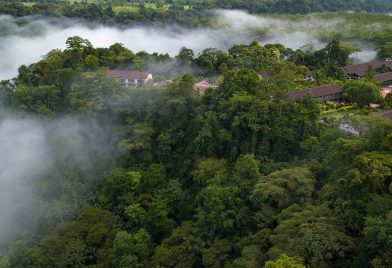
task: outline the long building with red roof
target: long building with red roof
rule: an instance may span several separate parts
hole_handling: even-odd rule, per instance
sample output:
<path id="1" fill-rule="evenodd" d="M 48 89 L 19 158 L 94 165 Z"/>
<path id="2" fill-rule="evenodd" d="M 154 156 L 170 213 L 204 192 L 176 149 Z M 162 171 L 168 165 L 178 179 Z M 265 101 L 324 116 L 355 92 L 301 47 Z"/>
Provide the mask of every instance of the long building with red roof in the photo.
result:
<path id="1" fill-rule="evenodd" d="M 328 85 L 325 85 L 312 88 L 304 89 L 305 90 L 293 91 L 288 93 L 288 96 L 291 101 L 297 101 L 299 100 L 306 95 L 309 94 L 316 98 L 317 100 L 322 101 L 335 101 L 341 99 L 343 92 L 343 87 L 337 85 L 333 85 L 332 84 Z"/>

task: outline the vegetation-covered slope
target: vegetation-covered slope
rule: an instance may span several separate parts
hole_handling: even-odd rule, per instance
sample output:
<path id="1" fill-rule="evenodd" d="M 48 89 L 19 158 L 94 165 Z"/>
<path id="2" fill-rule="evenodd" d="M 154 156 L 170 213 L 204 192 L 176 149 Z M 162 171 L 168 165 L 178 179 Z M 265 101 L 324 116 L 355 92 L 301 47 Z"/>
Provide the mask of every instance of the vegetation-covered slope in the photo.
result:
<path id="1" fill-rule="evenodd" d="M 185 47 L 175 59 L 155 54 L 133 53 L 119 44 L 106 48 L 93 48 L 89 42 L 78 37 L 68 38 L 66 51 L 54 50 L 38 63 L 20 68 L 18 77 L 12 81 L 3 81 L 0 89 L 2 106 L 19 118 L 34 118 L 46 122 L 70 116 L 77 122 L 94 122 L 93 127 L 84 124 L 91 132 L 98 133 L 103 130 L 101 137 L 108 148 L 105 152 L 94 146 L 94 139 L 88 139 L 89 166 L 65 153 L 79 147 L 58 146 L 63 140 L 48 134 L 48 141 L 58 148 L 53 155 L 56 167 L 30 184 L 40 195 L 31 221 L 25 221 L 25 230 L 13 236 L 11 241 L 2 246 L 0 267 L 340 267 L 391 267 L 392 201 L 392 125 L 379 117 L 370 115 L 367 109 L 356 111 L 362 135 L 350 136 L 336 127 L 322 105 L 307 97 L 297 104 L 287 100 L 287 91 L 303 87 L 308 83 L 345 82 L 339 68 L 347 62 L 349 50 L 335 41 L 322 50 L 303 55 L 301 51 L 294 52 L 277 45 L 261 46 L 255 42 L 247 46 L 234 46 L 229 52 L 207 49 L 197 57 Z M 198 66 L 196 74 L 210 77 L 217 76 L 217 88 L 209 90 L 201 97 L 194 90 L 195 77 L 190 74 L 182 75 L 164 89 L 147 84 L 140 88 L 125 88 L 105 75 L 105 67 L 125 68 L 142 62 L 152 64 L 161 61 L 172 61 L 179 66 Z M 306 69 L 302 64 L 321 72 L 315 82 L 304 82 L 301 78 Z M 271 72 L 271 78 L 263 79 L 256 72 L 265 69 Z M 89 133 L 80 133 L 71 138 L 80 142 Z"/>
<path id="2" fill-rule="evenodd" d="M 187 25 L 197 25 L 201 23 L 205 23 L 211 16 L 210 10 L 217 9 L 239 9 L 246 10 L 252 13 L 265 14 L 305 14 L 319 12 L 338 12 L 345 11 L 376 12 L 383 13 L 392 11 L 392 5 L 391 1 L 383 0 L 363 0 L 359 1 L 355 0 L 346 1 L 340 0 L 265 0 L 227 0 L 223 1 L 207 0 L 187 0 L 163 1 L 159 0 L 141 1 L 124 1 L 120 0 L 114 1 L 10 1 L 0 0 L 0 14 L 8 14 L 16 16 L 39 15 L 62 16 L 83 18 L 93 21 L 97 21 L 107 23 L 134 23 L 175 22 Z"/>

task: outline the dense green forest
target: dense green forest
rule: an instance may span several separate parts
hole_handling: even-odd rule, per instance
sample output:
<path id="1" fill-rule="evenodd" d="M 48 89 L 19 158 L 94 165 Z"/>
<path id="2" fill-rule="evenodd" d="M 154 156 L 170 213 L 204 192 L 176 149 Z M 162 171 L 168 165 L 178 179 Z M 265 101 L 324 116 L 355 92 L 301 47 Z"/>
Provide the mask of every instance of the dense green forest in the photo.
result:
<path id="1" fill-rule="evenodd" d="M 391 94 L 383 101 L 371 94 L 361 94 L 377 89 L 371 69 L 362 80 L 347 81 L 341 66 L 347 65 L 353 48 L 334 40 L 320 50 L 292 50 L 278 44 L 262 46 L 256 42 L 246 45 L 237 45 L 226 51 L 208 48 L 198 55 L 185 47 L 174 57 L 155 53 L 133 52 L 118 43 L 106 48 L 94 48 L 88 40 L 76 36 L 67 39 L 67 49 L 50 51 L 44 59 L 29 66 L 21 66 L 15 79 L 2 81 L 0 86 L 1 120 L 12 117 L 49 122 L 69 118 L 87 127 L 88 131 L 72 136 L 77 145 L 68 148 L 60 137 L 48 135 L 47 144 L 54 146 L 53 159 L 55 163 L 51 171 L 29 184 L 39 195 L 33 215 L 22 221 L 22 230 L 2 243 L 0 250 L 0 267 L 233 267 L 239 268 L 318 267 L 392 267 L 392 125 L 367 107 L 369 102 L 378 102 L 383 109 L 392 107 Z M 184 69 L 193 69 L 192 73 L 180 75 L 168 87 L 160 88 L 148 83 L 138 88 L 126 88 L 105 75 L 107 69 L 150 69 L 158 63 L 170 64 L 175 72 L 160 75 L 156 81 L 175 75 Z M 289 100 L 287 93 L 294 90 L 328 83 L 342 84 L 347 89 L 346 104 L 321 104 L 308 95 L 296 104 Z M 217 85 L 200 97 L 194 89 L 194 83 L 205 77 Z M 342 121 L 357 127 L 359 135 L 351 135 L 337 128 Z M 70 157 L 78 147 L 85 148 L 89 161 Z M 391 43 L 386 43 L 379 51 L 379 57 L 392 56 Z M 93 146 L 98 138 L 86 139 L 92 132 L 103 141 L 104 147 Z M 314 81 L 303 79 L 310 70 L 316 72 Z M 270 76 L 266 79 L 257 74 L 261 71 L 268 71 Z"/>
<path id="2" fill-rule="evenodd" d="M 167 0 L 133 1 L 118 0 L 110 1 L 69 1 L 65 0 L 61 1 L 53 0 L 31 1 L 14 1 L 0 0 L 0 14 L 8 14 L 16 16 L 41 15 L 75 17 L 107 23 L 148 23 L 165 22 L 170 23 L 175 22 L 187 25 L 192 25 L 204 23 L 211 18 L 211 14 L 210 10 L 217 9 L 240 9 L 259 14 L 305 14 L 319 12 L 329 12 L 352 11 L 375 12 L 383 13 L 392 11 L 392 2 L 389 0 L 352 0 L 348 1 L 338 0 L 256 0 L 249 1 L 243 0 Z"/>

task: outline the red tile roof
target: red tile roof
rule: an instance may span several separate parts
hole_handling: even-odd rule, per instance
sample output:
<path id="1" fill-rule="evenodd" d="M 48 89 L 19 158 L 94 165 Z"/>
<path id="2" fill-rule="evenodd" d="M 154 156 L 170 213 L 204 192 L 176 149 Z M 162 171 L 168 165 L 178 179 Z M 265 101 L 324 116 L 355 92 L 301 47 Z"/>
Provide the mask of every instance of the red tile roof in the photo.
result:
<path id="1" fill-rule="evenodd" d="M 144 79 L 144 80 L 148 78 L 148 75 L 151 73 L 146 72 L 134 71 L 116 70 L 109 70 L 107 73 L 108 76 L 113 78 L 122 79 L 129 79 L 133 80 L 138 79 Z"/>
<path id="2" fill-rule="evenodd" d="M 308 94 L 310 94 L 316 97 L 321 97 L 330 95 L 334 94 L 343 93 L 343 89 L 341 86 L 335 85 L 325 85 L 313 88 L 312 88 L 296 91 L 289 92 L 288 95 L 290 100 L 295 101 L 299 99 Z"/>
<path id="3" fill-rule="evenodd" d="M 387 73 L 383 73 L 375 76 L 375 81 L 378 83 L 383 83 L 388 81 L 392 81 L 392 72 L 385 72 Z"/>
<path id="4" fill-rule="evenodd" d="M 195 84 L 195 86 L 194 86 L 196 91 L 200 94 L 204 94 L 206 90 L 213 87 L 213 85 L 208 82 L 209 81 L 203 80 Z"/>
<path id="5" fill-rule="evenodd" d="M 387 67 L 392 69 L 392 61 L 380 60 L 375 60 L 373 61 L 361 64 L 351 65 L 343 67 L 349 75 L 355 75 L 359 77 L 361 77 L 365 76 L 366 71 L 369 65 L 370 67 L 371 65 L 374 70 L 380 69 L 384 63 Z"/>
<path id="6" fill-rule="evenodd" d="M 382 98 L 386 98 L 387 95 L 391 93 L 392 93 L 392 88 L 382 88 L 380 92 Z"/>

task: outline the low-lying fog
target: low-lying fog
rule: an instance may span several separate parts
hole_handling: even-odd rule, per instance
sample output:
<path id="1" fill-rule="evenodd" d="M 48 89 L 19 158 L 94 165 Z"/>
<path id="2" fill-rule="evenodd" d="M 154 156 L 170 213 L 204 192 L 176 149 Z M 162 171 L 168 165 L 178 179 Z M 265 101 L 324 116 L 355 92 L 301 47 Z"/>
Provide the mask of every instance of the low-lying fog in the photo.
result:
<path id="1" fill-rule="evenodd" d="M 15 235 L 21 235 L 29 228 L 37 227 L 38 222 L 50 211 L 58 210 L 58 215 L 66 215 L 69 209 L 69 203 L 64 196 L 56 196 L 56 204 L 47 204 L 41 197 L 42 195 L 49 196 L 48 191 L 42 193 L 42 189 L 50 189 L 55 192 L 70 196 L 72 191 L 73 197 L 84 194 L 90 186 L 85 181 L 87 177 L 80 177 L 80 174 L 88 174 L 92 169 L 96 169 L 96 161 L 106 155 L 114 155 L 109 151 L 111 148 L 106 139 L 105 129 L 101 128 L 92 120 L 82 120 L 74 118 L 65 118 L 49 120 L 41 120 L 30 118 L 19 118 L 8 115 L 4 117 L 0 108 L 0 240 L 0 256 L 3 244 Z M 63 182 L 61 178 L 66 178 L 68 182 Z"/>
<path id="2" fill-rule="evenodd" d="M 246 43 L 256 39 L 262 43 L 279 43 L 295 49 L 307 44 L 313 44 L 317 49 L 326 44 L 322 39 L 326 32 L 336 31 L 342 25 L 341 20 L 328 20 L 317 18 L 311 15 L 296 20 L 282 19 L 251 15 L 242 11 L 233 11 L 219 10 L 215 11 L 217 22 L 214 28 L 187 29 L 177 26 L 154 27 L 150 26 L 143 27 L 139 26 L 124 28 L 88 24 L 80 21 L 63 18 L 61 19 L 32 17 L 18 18 L 4 15 L 0 16 L 0 80 L 13 78 L 17 73 L 18 67 L 23 64 L 30 64 L 39 60 L 50 50 L 56 48 L 65 48 L 65 42 L 68 37 L 76 35 L 89 39 L 95 47 L 106 47 L 117 42 L 121 43 L 133 51 L 137 52 L 143 50 L 150 52 L 168 53 L 173 56 L 177 54 L 181 47 L 185 46 L 199 52 L 205 48 L 210 47 L 226 49 L 235 44 Z M 376 54 L 371 50 L 366 50 L 355 56 L 361 61 L 371 60 Z"/>

